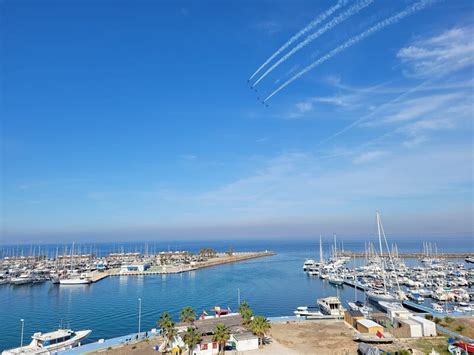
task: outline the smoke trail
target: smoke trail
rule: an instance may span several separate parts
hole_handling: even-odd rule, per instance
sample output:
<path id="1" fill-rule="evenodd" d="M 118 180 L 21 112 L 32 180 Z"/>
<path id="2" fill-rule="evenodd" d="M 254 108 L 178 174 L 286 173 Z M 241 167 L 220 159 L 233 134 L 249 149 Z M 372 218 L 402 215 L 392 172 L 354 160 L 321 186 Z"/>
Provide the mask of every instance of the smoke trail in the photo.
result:
<path id="1" fill-rule="evenodd" d="M 303 29 L 293 36 L 284 44 L 272 55 L 254 72 L 248 80 L 252 80 L 255 75 L 257 74 L 266 66 L 276 57 L 302 36 L 311 30 L 328 17 L 332 15 L 337 10 L 345 5 L 347 0 L 339 0 L 336 5 L 333 6 L 327 10 L 323 13 L 319 15 Z"/>
<path id="2" fill-rule="evenodd" d="M 261 75 L 251 87 L 254 87 L 278 66 L 287 60 L 297 52 L 316 39 L 326 32 L 349 18 L 357 13 L 364 8 L 371 4 L 375 0 L 363 0 L 358 3 L 330 21 L 314 33 L 305 38 L 305 39 L 293 48 L 286 54 L 282 57 Z"/>
<path id="3" fill-rule="evenodd" d="M 364 39 L 369 36 L 381 30 L 386 27 L 394 24 L 406 17 L 419 11 L 435 1 L 436 0 L 422 0 L 408 7 L 404 10 L 378 23 L 367 30 L 359 34 L 337 47 L 308 66 L 281 85 L 266 98 L 265 98 L 263 102 L 267 101 L 276 94 L 290 84 L 311 70 L 339 53 Z"/>

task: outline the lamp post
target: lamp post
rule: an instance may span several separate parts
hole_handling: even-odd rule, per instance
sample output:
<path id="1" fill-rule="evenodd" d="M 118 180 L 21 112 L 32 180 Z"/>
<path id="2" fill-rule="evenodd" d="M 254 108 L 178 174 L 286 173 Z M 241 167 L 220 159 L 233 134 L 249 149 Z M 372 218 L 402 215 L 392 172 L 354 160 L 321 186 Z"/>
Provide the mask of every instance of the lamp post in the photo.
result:
<path id="1" fill-rule="evenodd" d="M 139 303 L 139 307 L 138 324 L 138 332 L 140 335 L 141 327 L 141 300 L 142 302 L 141 298 L 138 298 Z"/>
<path id="2" fill-rule="evenodd" d="M 237 289 L 238 293 L 238 306 L 240 306 L 240 288 Z"/>
<path id="3" fill-rule="evenodd" d="M 20 319 L 21 325 L 21 338 L 20 347 L 24 346 L 23 345 L 24 328 L 24 319 Z"/>

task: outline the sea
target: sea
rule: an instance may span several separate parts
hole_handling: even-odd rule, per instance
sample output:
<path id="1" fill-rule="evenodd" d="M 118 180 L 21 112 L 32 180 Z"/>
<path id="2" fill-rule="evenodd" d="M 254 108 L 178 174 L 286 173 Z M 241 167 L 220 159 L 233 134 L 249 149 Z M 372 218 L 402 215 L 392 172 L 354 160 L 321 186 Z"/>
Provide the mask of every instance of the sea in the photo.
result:
<path id="1" fill-rule="evenodd" d="M 46 282 L 41 284 L 18 286 L 0 285 L 0 350 L 20 346 L 21 323 L 20 318 L 24 320 L 24 342 L 28 343 L 32 333 L 51 331 L 61 326 L 69 327 L 75 330 L 88 329 L 93 330 L 87 342 L 129 334 L 138 331 L 139 297 L 141 301 L 141 331 L 154 328 L 161 313 L 168 310 L 177 321 L 181 308 L 188 306 L 193 307 L 198 315 L 216 306 L 229 308 L 233 311 L 237 309 L 239 294 L 241 301 L 247 301 L 255 313 L 270 317 L 292 315 L 298 305 L 316 305 L 316 298 L 337 295 L 345 302 L 356 299 L 363 300 L 365 294 L 348 286 L 337 288 L 318 278 L 308 277 L 302 270 L 303 261 L 308 258 L 319 258 L 319 237 L 312 240 L 295 240 L 229 240 L 215 241 L 100 243 L 81 246 L 83 252 L 90 250 L 101 256 L 114 251 L 135 251 L 186 250 L 197 253 L 202 247 L 210 247 L 222 252 L 231 249 L 235 251 L 274 251 L 276 255 L 177 274 L 134 277 L 109 277 L 91 285 L 61 286 Z M 431 242 L 439 252 L 474 252 L 473 236 L 438 236 L 434 238 L 406 237 L 389 241 L 397 244 L 399 252 L 421 252 L 423 242 Z M 13 252 L 26 254 L 40 250 L 51 255 L 56 254 L 57 244 L 52 245 L 28 246 L 0 245 L 0 255 L 7 255 Z M 363 251 L 368 238 L 338 239 L 338 248 L 353 251 Z M 325 238 L 323 251 L 328 255 L 332 238 Z M 354 263 L 361 264 L 363 260 L 357 258 Z M 65 250 L 62 244 L 59 250 Z M 416 263 L 415 259 L 408 263 Z"/>

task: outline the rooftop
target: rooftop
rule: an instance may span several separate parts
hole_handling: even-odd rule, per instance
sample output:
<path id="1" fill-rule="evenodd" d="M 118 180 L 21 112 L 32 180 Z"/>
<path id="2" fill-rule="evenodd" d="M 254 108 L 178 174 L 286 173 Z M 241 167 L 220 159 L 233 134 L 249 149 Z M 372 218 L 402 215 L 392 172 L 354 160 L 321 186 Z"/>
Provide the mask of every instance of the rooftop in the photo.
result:
<path id="1" fill-rule="evenodd" d="M 246 332 L 246 329 L 241 325 L 242 319 L 241 314 L 232 314 L 219 317 L 214 317 L 203 319 L 198 319 L 193 323 L 202 334 L 209 334 L 213 332 L 217 324 L 224 324 L 233 334 L 234 332 L 241 333 Z M 177 326 L 180 327 L 186 327 L 189 325 L 186 323 L 178 323 Z"/>
<path id="2" fill-rule="evenodd" d="M 367 319 L 360 319 L 362 320 L 357 320 L 357 323 L 359 323 L 367 328 L 374 327 L 381 327 L 381 325 L 371 320 Z"/>

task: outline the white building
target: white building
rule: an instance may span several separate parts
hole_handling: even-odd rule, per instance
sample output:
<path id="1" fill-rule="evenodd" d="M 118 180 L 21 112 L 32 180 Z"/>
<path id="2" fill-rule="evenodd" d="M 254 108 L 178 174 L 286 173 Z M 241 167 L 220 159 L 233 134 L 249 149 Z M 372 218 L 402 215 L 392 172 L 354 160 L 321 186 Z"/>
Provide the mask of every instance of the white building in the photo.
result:
<path id="1" fill-rule="evenodd" d="M 413 316 L 408 317 L 411 318 L 409 319 L 421 325 L 422 329 L 423 336 L 426 337 L 437 336 L 436 325 L 434 322 L 429 320 L 422 317 L 413 315 Z"/>
<path id="2" fill-rule="evenodd" d="M 143 272 L 149 269 L 150 265 L 146 263 L 135 263 L 133 264 L 122 264 L 121 267 L 120 273 L 137 272 Z"/>
<path id="3" fill-rule="evenodd" d="M 259 348 L 259 340 L 257 336 L 250 332 L 246 332 L 242 333 L 238 333 L 232 334 L 231 333 L 230 342 L 236 343 L 235 344 L 236 351 L 245 351 L 254 350 Z"/>

